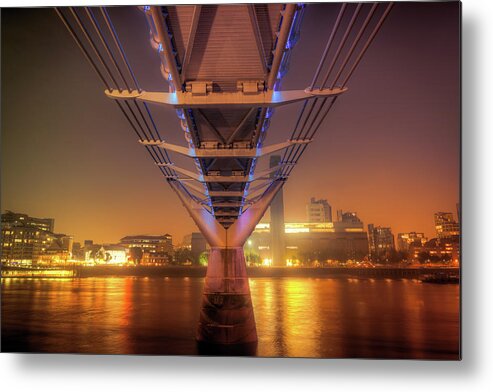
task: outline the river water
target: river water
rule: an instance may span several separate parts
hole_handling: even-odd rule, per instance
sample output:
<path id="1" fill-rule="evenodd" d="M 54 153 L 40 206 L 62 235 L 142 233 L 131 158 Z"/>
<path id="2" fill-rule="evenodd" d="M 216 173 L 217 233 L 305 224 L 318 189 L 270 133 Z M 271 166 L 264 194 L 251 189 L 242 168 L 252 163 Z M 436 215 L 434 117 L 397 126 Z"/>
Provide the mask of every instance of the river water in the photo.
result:
<path id="1" fill-rule="evenodd" d="M 458 359 L 460 327 L 459 312 L 459 285 L 424 284 L 414 280 L 335 278 L 291 278 L 251 278 L 250 283 L 259 339 L 255 355 L 265 357 L 375 358 Z M 75 279 L 30 279 L 2 278 L 2 351 L 29 352 L 188 355 L 201 354 L 194 339 L 200 308 L 203 278 L 188 278 L 98 277 Z"/>

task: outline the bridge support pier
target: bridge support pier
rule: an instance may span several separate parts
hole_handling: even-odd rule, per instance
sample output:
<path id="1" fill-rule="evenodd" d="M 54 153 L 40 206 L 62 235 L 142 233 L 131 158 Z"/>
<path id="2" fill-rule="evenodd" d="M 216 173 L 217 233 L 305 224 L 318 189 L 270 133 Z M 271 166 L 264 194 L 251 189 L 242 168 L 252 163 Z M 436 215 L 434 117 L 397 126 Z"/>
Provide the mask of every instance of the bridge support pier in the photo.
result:
<path id="1" fill-rule="evenodd" d="M 239 345 L 257 343 L 257 333 L 246 268 L 245 259 L 242 246 L 233 248 L 211 248 L 203 293 L 202 306 L 197 333 L 197 340 L 208 344 L 219 345 Z"/>

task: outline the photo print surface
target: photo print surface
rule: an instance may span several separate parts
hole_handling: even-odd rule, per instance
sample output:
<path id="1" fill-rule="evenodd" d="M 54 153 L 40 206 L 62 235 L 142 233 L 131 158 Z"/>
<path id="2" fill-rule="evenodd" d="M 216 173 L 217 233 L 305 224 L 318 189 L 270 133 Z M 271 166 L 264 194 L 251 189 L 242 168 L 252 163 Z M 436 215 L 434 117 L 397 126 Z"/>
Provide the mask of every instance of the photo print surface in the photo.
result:
<path id="1" fill-rule="evenodd" d="M 461 4 L 454 1 L 434 2 L 201 4 L 155 6 L 8 8 L 1 10 L 2 89 L 1 228 L 1 352 L 48 353 L 255 356 L 264 357 L 423 359 L 460 360 L 460 62 Z"/>

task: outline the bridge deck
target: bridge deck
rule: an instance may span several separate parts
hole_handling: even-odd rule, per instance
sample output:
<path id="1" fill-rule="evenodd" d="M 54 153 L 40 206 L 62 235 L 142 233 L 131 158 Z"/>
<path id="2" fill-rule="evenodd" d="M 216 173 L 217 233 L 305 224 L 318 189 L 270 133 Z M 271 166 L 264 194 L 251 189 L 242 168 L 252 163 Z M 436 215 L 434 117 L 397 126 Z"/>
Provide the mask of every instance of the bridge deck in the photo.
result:
<path id="1" fill-rule="evenodd" d="M 159 8 L 159 13 L 150 8 L 144 8 L 151 28 L 151 42 L 161 55 L 163 75 L 175 91 L 187 91 L 198 97 L 211 93 L 238 92 L 253 94 L 275 90 L 289 59 L 287 46 L 291 47 L 296 37 L 302 9 L 292 4 L 242 4 L 236 5 L 168 6 Z M 253 105 L 249 107 L 186 108 L 178 112 L 190 149 L 210 148 L 231 149 L 261 148 L 273 109 Z M 202 183 L 203 193 L 196 192 L 200 188 L 183 185 L 187 191 L 203 200 L 220 222 L 227 228 L 240 215 L 250 194 L 249 189 L 250 181 L 208 181 Z M 246 179 L 253 174 L 257 157 L 218 156 L 214 157 L 195 158 L 198 175 L 214 177 L 235 175 Z M 265 181 L 255 188 L 258 195 L 269 186 L 271 180 Z"/>

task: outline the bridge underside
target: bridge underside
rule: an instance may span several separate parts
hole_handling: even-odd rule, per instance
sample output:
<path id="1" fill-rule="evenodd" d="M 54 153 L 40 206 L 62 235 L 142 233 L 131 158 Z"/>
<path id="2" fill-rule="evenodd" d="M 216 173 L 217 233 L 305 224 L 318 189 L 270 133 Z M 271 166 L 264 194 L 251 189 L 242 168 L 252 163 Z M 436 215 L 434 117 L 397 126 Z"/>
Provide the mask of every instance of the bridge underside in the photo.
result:
<path id="1" fill-rule="evenodd" d="M 211 246 L 197 339 L 204 342 L 222 344 L 240 344 L 257 341 L 257 336 L 242 246 L 283 184 L 283 179 L 268 173 L 255 177 L 255 169 L 258 158 L 273 149 L 261 151 L 273 109 L 268 104 L 259 104 L 259 97 L 271 97 L 287 68 L 290 48 L 296 42 L 302 8 L 292 4 L 248 4 L 244 5 L 213 5 L 144 7 L 150 29 L 151 43 L 162 59 L 161 72 L 169 84 L 170 91 L 190 104 L 180 106 L 177 111 L 187 144 L 186 150 L 164 143 L 159 144 L 160 148 L 182 153 L 194 160 L 196 173 L 175 166 L 168 180 Z M 215 100 L 226 104 L 203 105 L 199 103 Z"/>
<path id="2" fill-rule="evenodd" d="M 289 62 L 289 48 L 297 38 L 301 10 L 296 5 L 272 4 L 249 4 L 245 5 L 212 5 L 144 7 L 151 31 L 151 43 L 157 50 L 162 60 L 161 69 L 164 78 L 169 82 L 171 91 L 186 96 L 191 104 L 177 110 L 185 135 L 189 150 L 196 153 L 193 157 L 198 176 L 205 177 L 210 181 L 197 181 L 182 173 L 169 180 L 177 180 L 190 197 L 200 202 L 226 230 L 234 224 L 250 203 L 256 201 L 274 181 L 269 177 L 252 180 L 258 156 L 242 156 L 239 150 L 255 151 L 262 146 L 273 109 L 253 103 L 239 107 L 234 106 L 236 99 L 254 97 L 276 90 Z M 223 97 L 234 105 L 200 106 L 200 101 L 206 97 L 210 99 L 217 96 Z"/>
<path id="3" fill-rule="evenodd" d="M 108 13 L 102 6 L 98 15 L 91 9 L 57 8 L 56 12 L 105 86 L 106 95 L 115 101 L 142 144 L 179 198 L 207 240 L 211 248 L 197 340 L 212 343 L 232 345 L 256 341 L 255 325 L 242 247 L 313 138 L 339 95 L 345 91 L 348 82 L 390 11 L 393 4 L 342 3 L 336 18 L 329 25 L 331 31 L 324 51 L 310 86 L 306 90 L 280 91 L 280 82 L 287 69 L 292 49 L 298 38 L 303 7 L 296 4 L 250 4 L 141 7 L 150 28 L 150 43 L 161 60 L 161 72 L 165 82 L 161 91 L 147 92 L 141 89 L 126 57 Z M 263 145 L 274 106 L 304 101 L 291 135 L 285 142 L 269 146 Z M 185 137 L 185 145 L 179 146 L 162 140 L 147 104 L 166 106 L 175 110 Z M 283 153 L 278 166 L 261 172 L 255 170 L 259 158 L 282 149 Z M 176 153 L 189 157 L 193 169 L 176 167 L 169 156 Z"/>

